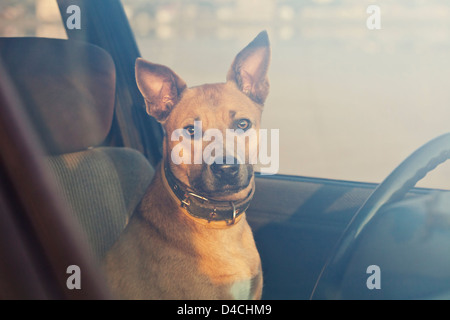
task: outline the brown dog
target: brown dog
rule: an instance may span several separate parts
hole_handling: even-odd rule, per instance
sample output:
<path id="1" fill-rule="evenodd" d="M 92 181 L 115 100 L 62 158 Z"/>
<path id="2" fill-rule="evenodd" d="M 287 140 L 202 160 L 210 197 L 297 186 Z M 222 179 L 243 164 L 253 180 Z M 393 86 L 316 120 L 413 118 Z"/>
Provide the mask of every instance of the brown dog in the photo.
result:
<path id="1" fill-rule="evenodd" d="M 201 121 L 203 131 L 213 128 L 225 134 L 228 129 L 259 129 L 262 109 L 269 90 L 267 72 L 270 59 L 270 48 L 267 33 L 263 31 L 237 55 L 228 73 L 226 83 L 209 84 L 188 88 L 183 80 L 167 67 L 151 63 L 139 58 L 136 62 L 136 77 L 138 86 L 145 99 L 147 112 L 164 126 L 163 158 L 154 178 L 139 208 L 131 218 L 127 227 L 105 258 L 105 268 L 109 285 L 118 298 L 135 299 L 260 299 L 262 291 L 262 275 L 260 259 L 245 213 L 254 192 L 253 166 L 248 163 L 230 163 L 229 159 L 238 157 L 226 149 L 223 161 L 174 164 L 172 151 L 180 146 L 179 140 L 172 141 L 171 137 L 177 129 L 182 129 L 186 137 L 193 137 L 192 145 L 198 142 L 195 121 Z M 183 149 L 177 156 L 187 151 Z M 192 152 L 190 159 L 195 158 Z"/>

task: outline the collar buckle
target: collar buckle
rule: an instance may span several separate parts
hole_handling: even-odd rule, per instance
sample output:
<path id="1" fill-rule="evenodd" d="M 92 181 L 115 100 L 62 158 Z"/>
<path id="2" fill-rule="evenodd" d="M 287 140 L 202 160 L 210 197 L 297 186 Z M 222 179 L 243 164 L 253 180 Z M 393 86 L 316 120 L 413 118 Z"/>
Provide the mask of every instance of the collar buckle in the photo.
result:
<path id="1" fill-rule="evenodd" d="M 184 194 L 184 198 L 185 199 L 181 200 L 181 207 L 186 208 L 191 204 L 189 199 L 189 195 L 186 193 Z"/>
<path id="2" fill-rule="evenodd" d="M 230 202 L 231 205 L 233 209 L 231 223 L 230 225 L 234 225 L 236 221 L 236 216 L 238 213 L 238 211 L 235 206 L 233 202 Z"/>

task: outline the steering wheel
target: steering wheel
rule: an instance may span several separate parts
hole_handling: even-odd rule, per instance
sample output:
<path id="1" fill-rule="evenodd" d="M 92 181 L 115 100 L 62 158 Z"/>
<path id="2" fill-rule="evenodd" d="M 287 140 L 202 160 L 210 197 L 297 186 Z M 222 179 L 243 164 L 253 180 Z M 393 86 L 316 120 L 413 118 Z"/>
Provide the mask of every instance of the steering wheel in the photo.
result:
<path id="1" fill-rule="evenodd" d="M 450 132 L 436 138 L 423 145 L 402 162 L 373 192 L 352 219 L 343 234 L 335 250 L 323 268 L 319 276 L 311 295 L 311 299 L 337 299 L 342 298 L 342 294 L 341 290 L 343 286 L 344 276 L 352 260 L 355 251 L 368 228 L 386 205 L 402 199 L 410 189 L 430 171 L 434 169 L 440 164 L 450 158 Z"/>

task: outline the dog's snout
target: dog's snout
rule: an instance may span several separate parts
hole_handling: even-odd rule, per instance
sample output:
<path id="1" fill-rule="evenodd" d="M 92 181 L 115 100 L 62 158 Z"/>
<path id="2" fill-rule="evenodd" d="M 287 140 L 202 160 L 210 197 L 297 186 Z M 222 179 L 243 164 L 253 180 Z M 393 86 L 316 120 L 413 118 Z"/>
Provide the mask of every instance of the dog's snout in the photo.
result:
<path id="1" fill-rule="evenodd" d="M 222 164 L 215 163 L 211 164 L 211 170 L 216 177 L 220 179 L 228 180 L 236 178 L 239 172 L 240 166 L 240 164 L 238 164 L 236 159 L 234 159 L 224 158 Z"/>
<path id="2" fill-rule="evenodd" d="M 214 163 L 208 164 L 203 164 L 201 172 L 200 179 L 194 180 L 193 181 L 192 185 L 206 193 L 212 193 L 212 192 L 224 194 L 228 194 L 246 188 L 249 184 L 253 175 L 253 167 L 249 164 L 241 163 L 233 156 L 227 156 L 222 159 L 216 158 Z"/>

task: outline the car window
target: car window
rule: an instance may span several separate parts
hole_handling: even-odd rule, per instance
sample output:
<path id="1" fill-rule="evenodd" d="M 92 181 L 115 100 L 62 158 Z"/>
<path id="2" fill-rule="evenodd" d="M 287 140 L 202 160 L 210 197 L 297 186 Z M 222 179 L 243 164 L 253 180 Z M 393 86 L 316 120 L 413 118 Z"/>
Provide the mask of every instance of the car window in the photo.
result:
<path id="1" fill-rule="evenodd" d="M 272 61 L 269 73 L 271 90 L 265 105 L 262 127 L 279 129 L 279 173 L 293 175 L 372 182 L 380 182 L 406 157 L 425 142 L 449 130 L 450 97 L 446 82 L 450 72 L 448 53 L 450 45 L 450 5 L 441 1 L 401 0 L 378 4 L 380 29 L 374 28 L 375 17 L 368 1 L 339 0 L 281 1 L 270 0 L 240 1 L 180 1 L 148 1 L 122 0 L 143 58 L 169 66 L 191 86 L 209 82 L 222 82 L 235 54 L 261 30 L 268 30 L 272 46 Z M 448 188 L 449 164 L 421 182 L 420 186 Z"/>
<path id="2" fill-rule="evenodd" d="M 0 36 L 5 37 L 19 37 L 32 36 L 54 38 L 67 39 L 67 37 L 56 1 L 40 0 L 24 0 L 20 1 L 12 0 L 3 0 L 0 4 Z"/>
<path id="3" fill-rule="evenodd" d="M 273 52 L 269 74 L 271 90 L 264 108 L 262 127 L 279 136 L 269 146 L 273 161 L 275 153 L 279 162 L 276 172 L 283 175 L 379 183 L 406 157 L 427 141 L 448 131 L 450 92 L 447 87 L 450 64 L 447 57 L 450 46 L 450 5 L 438 0 L 399 0 L 373 5 L 373 1 L 335 0 L 121 0 L 142 56 L 152 62 L 169 66 L 191 86 L 207 83 L 223 82 L 236 54 L 262 30 L 268 31 Z M 8 67 L 0 55 L 1 72 L 30 64 L 32 68 L 21 68 L 17 74 L 8 73 L 18 91 L 31 89 L 32 96 L 20 96 L 30 119 L 28 136 L 40 138 L 46 152 L 38 154 L 54 183 L 50 200 L 61 200 L 61 212 L 56 205 L 46 218 L 73 213 L 93 250 L 95 257 L 103 257 L 129 222 L 129 218 L 141 202 L 154 173 L 147 159 L 129 143 L 137 131 L 111 137 L 112 128 L 141 126 L 156 132 L 147 135 L 157 140 L 157 127 L 145 126 L 143 119 L 150 119 L 144 111 L 123 115 L 123 111 L 142 107 L 131 96 L 135 88 L 134 65 L 137 53 L 125 21 L 119 21 L 117 30 L 96 14 L 111 3 L 104 2 L 88 15 L 91 23 L 82 25 L 89 37 L 76 36 L 76 30 L 67 30 L 73 42 L 33 37 L 68 39 L 63 25 L 69 20 L 62 19 L 56 0 L 2 0 L 0 6 L 0 53 L 8 52 Z M 270 244 L 270 251 L 284 248 L 285 239 L 300 249 L 296 223 L 320 236 L 331 229 L 331 240 L 337 235 L 375 186 L 358 185 L 342 183 L 337 191 L 335 182 L 279 178 L 272 185 L 261 179 L 260 208 L 252 209 L 262 217 L 253 218 L 262 236 L 288 231 L 280 243 Z M 422 187 L 450 189 L 450 163 L 446 163 L 418 184 Z M 76 238 L 82 233 L 50 233 L 57 224 L 39 223 L 45 242 L 36 241 L 36 247 L 42 248 L 64 235 L 69 239 Z M 63 259 L 72 258 L 63 244 L 43 252 L 47 262 L 54 254 L 59 265 L 69 270 L 54 248 L 67 253 Z M 39 171 L 34 180 L 17 179 L 19 187 L 42 178 Z M 120 6 L 116 6 L 111 17 L 124 17 Z M 46 64 L 33 63 L 33 56 L 44 57 Z M 233 225 L 238 208 L 231 201 Z M 11 53 L 30 53 L 30 58 L 24 59 Z M 1 46 L 6 40 L 15 40 L 15 46 Z M 133 50 L 126 50 L 124 38 L 129 39 Z M 41 210 L 32 198 L 30 202 L 37 213 Z M 41 73 L 44 69 L 55 74 L 46 77 Z M 3 39 L 9 37 L 29 37 L 33 39 Z M 23 40 L 28 40 L 26 46 L 16 45 Z M 23 75 L 32 81 L 20 82 Z M 309 229 L 317 223 L 319 231 Z M 92 20 L 106 27 L 100 29 Z M 49 111 L 43 114 L 36 106 Z M 107 148 L 111 145 L 129 148 Z M 268 230 L 275 225 L 277 233 Z M 217 213 L 214 206 L 210 218 Z"/>

